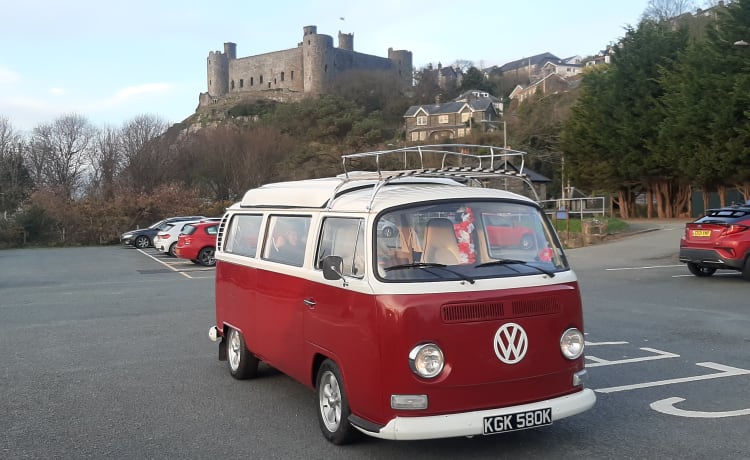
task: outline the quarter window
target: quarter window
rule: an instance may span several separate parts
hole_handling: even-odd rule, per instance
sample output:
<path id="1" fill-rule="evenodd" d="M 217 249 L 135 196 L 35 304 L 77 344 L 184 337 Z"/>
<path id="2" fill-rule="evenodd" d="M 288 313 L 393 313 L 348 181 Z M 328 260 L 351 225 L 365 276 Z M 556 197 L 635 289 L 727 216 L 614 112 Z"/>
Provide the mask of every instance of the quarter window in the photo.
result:
<path id="1" fill-rule="evenodd" d="M 227 241 L 224 250 L 229 253 L 251 257 L 255 257 L 258 243 L 258 237 L 260 229 L 262 217 L 261 215 L 249 215 L 239 214 L 234 216 L 230 224 L 230 229 L 226 241 Z"/>

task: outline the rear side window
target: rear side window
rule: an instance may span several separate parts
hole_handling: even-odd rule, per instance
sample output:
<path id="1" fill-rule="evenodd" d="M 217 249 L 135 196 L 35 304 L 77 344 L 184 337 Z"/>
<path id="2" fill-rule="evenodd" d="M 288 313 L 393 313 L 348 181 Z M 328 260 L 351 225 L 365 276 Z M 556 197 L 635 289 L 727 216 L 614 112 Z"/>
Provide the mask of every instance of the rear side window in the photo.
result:
<path id="1" fill-rule="evenodd" d="M 272 215 L 269 218 L 263 255 L 263 259 L 295 266 L 302 266 L 303 264 L 308 233 L 311 217 L 304 216 Z"/>
<path id="2" fill-rule="evenodd" d="M 216 235 L 218 232 L 218 224 L 216 225 L 206 227 L 205 232 L 209 235 Z"/>
<path id="3" fill-rule="evenodd" d="M 182 230 L 182 234 L 186 235 L 190 235 L 194 233 L 196 229 L 196 227 L 192 225 L 186 225 Z"/>
<path id="4" fill-rule="evenodd" d="M 326 218 L 323 223 L 321 237 L 316 259 L 316 266 L 320 269 L 320 264 L 324 257 L 331 255 L 340 256 L 343 260 L 342 275 L 360 278 L 364 276 L 365 262 L 364 237 L 364 220 L 353 218 Z"/>
<path id="5" fill-rule="evenodd" d="M 258 244 L 258 237 L 261 225 L 262 215 L 248 215 L 238 214 L 233 217 L 231 222 L 229 231 L 224 250 L 229 253 L 251 257 L 255 257 Z"/>

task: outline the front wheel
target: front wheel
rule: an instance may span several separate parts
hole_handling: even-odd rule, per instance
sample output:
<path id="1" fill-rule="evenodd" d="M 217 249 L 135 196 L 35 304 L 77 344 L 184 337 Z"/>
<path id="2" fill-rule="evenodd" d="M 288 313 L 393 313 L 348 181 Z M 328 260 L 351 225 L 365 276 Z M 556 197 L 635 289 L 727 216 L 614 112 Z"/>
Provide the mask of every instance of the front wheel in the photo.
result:
<path id="1" fill-rule="evenodd" d="M 522 236 L 521 243 L 521 248 L 526 250 L 528 249 L 532 249 L 534 245 L 534 237 L 531 235 L 527 235 Z"/>
<path id="2" fill-rule="evenodd" d="M 742 275 L 745 280 L 750 281 L 750 255 L 747 256 L 749 257 L 746 257 L 742 272 Z"/>
<path id="3" fill-rule="evenodd" d="M 338 445 L 345 444 L 355 440 L 359 433 L 347 420 L 351 413 L 345 393 L 340 372 L 336 364 L 330 360 L 325 360 L 321 365 L 316 378 L 319 407 L 318 413 L 319 425 L 324 436 L 328 441 Z"/>
<path id="4" fill-rule="evenodd" d="M 688 263 L 687 266 L 690 272 L 694 275 L 700 277 L 707 277 L 712 275 L 716 272 L 716 268 L 707 267 L 703 266 L 693 263 Z"/>
<path id="5" fill-rule="evenodd" d="M 254 377 L 257 373 L 259 361 L 247 348 L 244 339 L 239 331 L 233 328 L 230 328 L 227 335 L 227 357 L 230 373 L 235 379 L 241 380 Z"/>

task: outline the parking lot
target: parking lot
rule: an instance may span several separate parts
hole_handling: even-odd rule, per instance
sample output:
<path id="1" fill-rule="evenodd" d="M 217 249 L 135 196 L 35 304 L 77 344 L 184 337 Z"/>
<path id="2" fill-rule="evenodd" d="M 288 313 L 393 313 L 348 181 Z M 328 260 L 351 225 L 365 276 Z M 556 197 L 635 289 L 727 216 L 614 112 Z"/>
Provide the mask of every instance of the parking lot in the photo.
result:
<path id="1" fill-rule="evenodd" d="M 13 250 L 0 252 L 0 348 L 1 403 L 0 458 L 202 458 L 232 455 L 252 458 L 545 458 L 576 456 L 582 458 L 746 458 L 750 425 L 750 314 L 747 298 L 750 286 L 737 272 L 706 278 L 693 277 L 675 260 L 680 229 L 663 226 L 654 231 L 608 244 L 571 250 L 568 255 L 579 276 L 586 320 L 588 385 L 597 392 L 598 401 L 592 410 L 548 427 L 493 436 L 398 443 L 367 438 L 357 445 L 336 448 L 323 440 L 316 425 L 314 392 L 263 365 L 258 379 L 244 382 L 232 380 L 206 333 L 213 322 L 213 270 L 146 250 L 117 247 Z"/>

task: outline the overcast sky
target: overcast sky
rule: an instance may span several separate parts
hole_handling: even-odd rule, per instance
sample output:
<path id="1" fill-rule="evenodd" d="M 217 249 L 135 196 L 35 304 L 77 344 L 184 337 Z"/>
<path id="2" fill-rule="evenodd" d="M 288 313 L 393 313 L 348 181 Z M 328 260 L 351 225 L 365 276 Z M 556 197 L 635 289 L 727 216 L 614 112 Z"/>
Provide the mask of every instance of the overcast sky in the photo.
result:
<path id="1" fill-rule="evenodd" d="M 293 48 L 301 41 L 303 26 L 316 25 L 318 33 L 332 36 L 336 46 L 338 31 L 354 34 L 354 51 L 386 57 L 388 48 L 412 50 L 414 66 L 419 69 L 430 63 L 448 65 L 460 60 L 472 61 L 477 67 L 490 67 L 548 51 L 559 57 L 592 55 L 623 36 L 626 26 L 637 26 L 648 0 L 540 0 L 532 1 L 476 0 L 469 2 L 437 0 L 417 2 L 399 0 L 359 1 L 297 1 L 258 2 L 249 0 L 133 0 L 118 2 L 83 0 L 0 0 L 2 59 L 0 63 L 0 117 L 6 117 L 17 130 L 25 131 L 69 113 L 82 115 L 98 126 L 118 126 L 140 114 L 156 115 L 169 122 L 180 122 L 196 111 L 199 93 L 207 91 L 206 59 L 210 50 L 223 50 L 223 42 L 236 42 L 238 58 Z"/>

